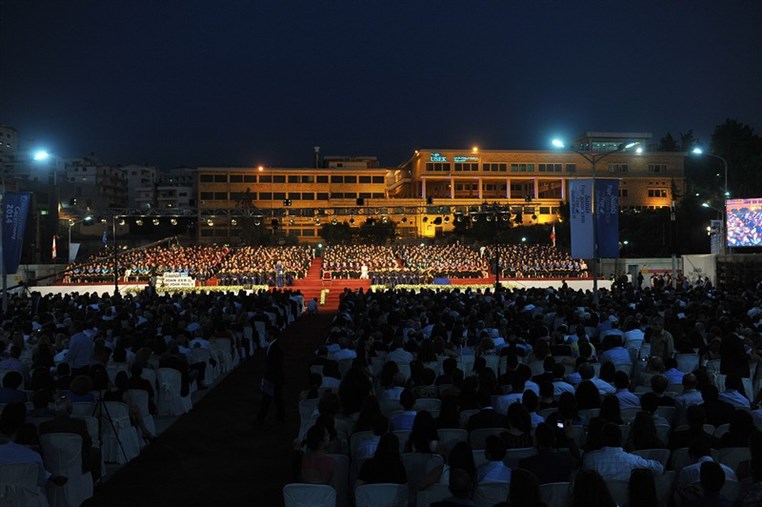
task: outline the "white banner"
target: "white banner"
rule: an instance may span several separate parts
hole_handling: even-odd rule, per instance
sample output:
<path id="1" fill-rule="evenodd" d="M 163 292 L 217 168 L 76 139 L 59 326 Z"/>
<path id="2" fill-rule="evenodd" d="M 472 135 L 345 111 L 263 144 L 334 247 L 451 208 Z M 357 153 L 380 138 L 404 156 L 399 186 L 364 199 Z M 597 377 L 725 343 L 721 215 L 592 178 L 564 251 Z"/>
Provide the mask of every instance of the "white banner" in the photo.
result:
<path id="1" fill-rule="evenodd" d="M 160 280 L 160 286 L 165 287 L 179 288 L 180 287 L 195 287 L 195 280 L 186 273 L 180 272 L 164 272 Z"/>

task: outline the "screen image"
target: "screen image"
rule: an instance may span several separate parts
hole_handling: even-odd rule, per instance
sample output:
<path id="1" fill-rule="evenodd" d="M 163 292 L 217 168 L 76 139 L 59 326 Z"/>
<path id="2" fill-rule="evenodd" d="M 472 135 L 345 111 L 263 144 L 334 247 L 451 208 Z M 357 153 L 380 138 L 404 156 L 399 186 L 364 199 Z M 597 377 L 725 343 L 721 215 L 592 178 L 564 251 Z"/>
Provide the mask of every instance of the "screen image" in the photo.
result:
<path id="1" fill-rule="evenodd" d="M 753 247 L 762 246 L 762 198 L 755 198 L 753 199 L 735 199 L 727 200 L 726 207 L 727 245 L 730 247 Z"/>

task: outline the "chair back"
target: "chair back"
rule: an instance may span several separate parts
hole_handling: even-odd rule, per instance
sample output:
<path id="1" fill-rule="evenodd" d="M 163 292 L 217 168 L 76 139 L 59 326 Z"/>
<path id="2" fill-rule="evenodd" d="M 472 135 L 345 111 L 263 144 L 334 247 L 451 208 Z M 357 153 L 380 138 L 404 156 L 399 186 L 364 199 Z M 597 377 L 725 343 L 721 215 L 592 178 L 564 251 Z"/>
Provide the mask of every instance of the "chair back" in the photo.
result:
<path id="1" fill-rule="evenodd" d="M 570 494 L 571 482 L 557 482 L 553 483 L 540 484 L 540 495 L 541 499 L 546 505 L 546 507 L 566 507 L 567 505 Z"/>
<path id="2" fill-rule="evenodd" d="M 336 491 L 332 486 L 316 484 L 296 483 L 288 484 L 283 487 L 284 507 L 336 507 Z"/>
<path id="3" fill-rule="evenodd" d="M 670 453 L 670 449 L 646 449 L 642 450 L 636 450 L 631 452 L 645 459 L 659 461 L 665 469 L 669 461 Z"/>
<path id="4" fill-rule="evenodd" d="M 409 490 L 407 486 L 398 484 L 388 483 L 379 483 L 377 484 L 365 484 L 356 488 L 355 493 L 355 503 L 356 507 L 408 507 Z"/>
<path id="5" fill-rule="evenodd" d="M 418 490 L 416 502 L 417 507 L 429 507 L 432 503 L 441 501 L 452 496 L 452 494 L 449 489 L 449 485 L 442 483 L 436 483 L 423 490 Z"/>
<path id="6" fill-rule="evenodd" d="M 436 467 L 444 465 L 444 459 L 441 455 L 426 453 L 402 453 L 401 457 L 406 473 L 411 495 L 415 494 L 417 486 L 424 478 L 431 471 Z"/>
<path id="7" fill-rule="evenodd" d="M 718 454 L 718 461 L 721 463 L 726 465 L 735 471 L 737 471 L 740 463 L 751 459 L 750 447 L 727 447 L 719 449 Z"/>
<path id="8" fill-rule="evenodd" d="M 505 482 L 491 482 L 482 482 L 476 485 L 474 495 L 474 502 L 477 507 L 492 507 L 496 504 L 504 501 L 507 499 L 509 490 L 509 483 Z"/>
<path id="9" fill-rule="evenodd" d="M 606 484 L 615 503 L 620 507 L 625 507 L 629 505 L 629 482 L 621 480 L 613 480 L 607 479 Z"/>
<path id="10" fill-rule="evenodd" d="M 30 505 L 47 505 L 47 501 L 37 482 L 39 474 L 39 469 L 35 464 L 29 463 L 5 463 L 0 465 L 0 498 L 3 506 L 15 506 L 22 507 Z"/>
<path id="11" fill-rule="evenodd" d="M 129 389 L 128 392 L 131 402 L 138 410 L 146 428 L 151 434 L 155 435 L 156 433 L 155 421 L 149 410 L 149 395 L 147 391 L 140 389 Z"/>
<path id="12" fill-rule="evenodd" d="M 468 431 L 460 428 L 449 428 L 445 429 L 441 429 L 437 430 L 441 443 L 447 451 L 451 450 L 458 442 L 468 442 Z"/>
<path id="13" fill-rule="evenodd" d="M 496 427 L 492 428 L 480 428 L 472 430 L 469 434 L 469 438 L 471 445 L 473 449 L 484 449 L 485 447 L 487 437 L 494 435 L 499 435 L 507 431 L 506 428 Z"/>
<path id="14" fill-rule="evenodd" d="M 349 457 L 345 454 L 327 454 L 334 460 L 334 471 L 332 483 L 336 493 L 336 507 L 349 507 L 349 494 L 350 464 Z"/>
<path id="15" fill-rule="evenodd" d="M 300 426 L 298 438 L 302 440 L 311 426 L 312 426 L 315 419 L 313 416 L 315 413 L 319 399 L 317 398 L 300 400 L 298 404 L 298 407 L 300 419 Z"/>
<path id="16" fill-rule="evenodd" d="M 527 447 L 523 448 L 518 448 L 508 449 L 505 456 L 504 461 L 505 465 L 512 469 L 518 468 L 519 461 L 522 459 L 533 456 L 537 455 L 537 449 L 533 447 Z"/>
<path id="17" fill-rule="evenodd" d="M 89 402 L 75 402 L 71 403 L 72 409 L 71 415 L 78 416 L 93 416 L 95 411 L 95 403 Z"/>
<path id="18" fill-rule="evenodd" d="M 53 474 L 67 477 L 67 482 L 63 486 L 59 486 L 51 490 L 51 502 L 55 505 L 80 505 L 87 499 L 93 496 L 93 483 L 91 473 L 82 473 L 82 438 L 78 435 L 71 433 L 46 433 L 39 436 L 43 460 L 46 470 Z"/>
<path id="19" fill-rule="evenodd" d="M 420 398 L 416 400 L 414 408 L 417 411 L 427 410 L 431 413 L 434 418 L 437 418 L 439 415 L 441 407 L 441 400 L 437 398 Z"/>
<path id="20" fill-rule="evenodd" d="M 167 415 L 176 416 L 186 413 L 189 409 L 190 396 L 181 397 L 182 377 L 179 371 L 172 368 L 159 368 L 157 372 L 157 379 L 159 388 L 158 397 L 158 415 L 163 416 Z M 187 397 L 187 402 L 183 399 Z"/>
<path id="21" fill-rule="evenodd" d="M 412 430 L 395 430 L 391 432 L 397 437 L 399 445 L 399 449 L 400 453 L 403 453 L 406 445 L 409 439 Z"/>

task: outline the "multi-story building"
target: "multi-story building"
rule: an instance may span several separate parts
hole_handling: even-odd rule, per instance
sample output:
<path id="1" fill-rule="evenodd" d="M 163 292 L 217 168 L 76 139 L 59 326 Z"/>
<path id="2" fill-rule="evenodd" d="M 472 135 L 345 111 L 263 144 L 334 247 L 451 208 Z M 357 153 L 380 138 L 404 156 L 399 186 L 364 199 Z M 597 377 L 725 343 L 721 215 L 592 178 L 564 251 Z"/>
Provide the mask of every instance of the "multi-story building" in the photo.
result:
<path id="1" fill-rule="evenodd" d="M 456 149 L 417 149 L 407 161 L 394 168 L 378 168 L 376 158 L 326 157 L 318 168 L 198 168 L 198 208 L 209 216 L 219 209 L 219 218 L 201 223 L 198 230 L 200 242 L 234 241 L 240 226 L 234 217 L 225 218 L 225 210 L 256 208 L 262 217 L 262 224 L 306 242 L 318 242 L 321 225 L 346 221 L 358 227 L 365 218 L 372 217 L 395 221 L 401 238 L 430 237 L 453 229 L 455 214 L 467 215 L 485 204 L 498 204 L 528 225 L 558 221 L 561 206 L 567 202 L 570 180 L 593 177 L 593 167 L 585 153 L 596 157 L 595 177 L 619 179 L 620 209 L 644 210 L 668 207 L 684 193 L 684 153 L 618 151 L 624 141 L 636 140 L 645 146 L 651 134 L 621 134 L 589 133 L 574 146 L 580 151 L 548 151 Z"/>

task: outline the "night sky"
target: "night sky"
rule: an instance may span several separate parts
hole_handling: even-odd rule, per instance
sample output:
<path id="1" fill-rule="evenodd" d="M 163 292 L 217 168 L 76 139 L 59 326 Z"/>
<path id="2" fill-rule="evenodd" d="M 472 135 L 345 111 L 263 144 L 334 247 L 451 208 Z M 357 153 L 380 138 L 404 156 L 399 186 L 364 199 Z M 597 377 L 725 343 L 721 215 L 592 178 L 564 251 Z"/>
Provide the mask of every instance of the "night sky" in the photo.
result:
<path id="1" fill-rule="evenodd" d="M 78 157 L 94 152 L 102 162 L 113 164 L 148 163 L 166 169 L 180 166 L 229 165 L 309 166 L 314 144 L 320 145 L 323 155 L 378 155 L 381 166 L 396 166 L 418 148 L 546 149 L 552 135 L 574 136 L 589 131 L 653 132 L 654 138 L 691 129 L 706 144 L 714 127 L 730 117 L 762 130 L 762 2 L 757 0 L 675 1 L 536 1 L 410 1 L 270 1 L 112 0 L 70 1 L 0 0 L 0 123 L 17 128 L 24 148 L 44 147 L 60 157 Z"/>

